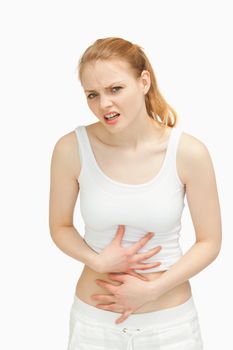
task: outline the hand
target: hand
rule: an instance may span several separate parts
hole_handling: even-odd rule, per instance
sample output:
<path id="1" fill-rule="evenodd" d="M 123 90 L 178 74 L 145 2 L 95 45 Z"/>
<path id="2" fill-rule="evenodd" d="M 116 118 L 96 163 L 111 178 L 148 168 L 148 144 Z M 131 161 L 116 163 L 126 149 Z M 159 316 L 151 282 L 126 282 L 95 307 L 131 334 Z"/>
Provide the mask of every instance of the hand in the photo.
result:
<path id="1" fill-rule="evenodd" d="M 144 270 L 159 266 L 161 264 L 160 262 L 150 263 L 142 263 L 141 261 L 149 258 L 156 254 L 162 249 L 158 246 L 145 253 L 136 253 L 140 249 L 153 237 L 154 233 L 150 232 L 137 242 L 132 245 L 131 247 L 125 248 L 121 246 L 121 242 L 125 231 L 125 225 L 119 225 L 117 232 L 114 238 L 110 244 L 103 249 L 97 257 L 97 261 L 96 265 L 98 270 L 97 272 L 103 273 L 112 272 L 123 272 L 134 275 L 139 277 L 140 275 L 132 271 L 136 269 L 140 270 Z"/>
<path id="2" fill-rule="evenodd" d="M 123 314 L 117 319 L 116 319 L 115 323 L 120 323 L 129 317 L 129 315 L 147 302 L 151 300 L 151 296 L 150 287 L 151 282 L 148 281 L 146 282 L 134 277 L 127 274 L 113 274 L 109 274 L 109 279 L 116 281 L 121 282 L 121 284 L 117 286 L 105 281 L 97 279 L 95 283 L 102 287 L 112 294 L 108 295 L 104 294 L 96 294 L 91 296 L 93 300 L 95 300 L 109 304 L 97 304 L 96 307 L 102 309 L 114 312 L 119 312 Z M 153 300 L 156 298 L 153 294 Z"/>

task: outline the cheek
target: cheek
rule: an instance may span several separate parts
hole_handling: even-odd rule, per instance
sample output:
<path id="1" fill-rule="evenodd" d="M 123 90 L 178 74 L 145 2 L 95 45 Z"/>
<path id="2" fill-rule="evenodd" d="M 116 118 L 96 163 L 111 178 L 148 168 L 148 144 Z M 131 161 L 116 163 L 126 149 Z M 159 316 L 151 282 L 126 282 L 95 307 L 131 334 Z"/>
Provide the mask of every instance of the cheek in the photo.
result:
<path id="1" fill-rule="evenodd" d="M 95 114 L 97 113 L 97 104 L 94 100 L 92 101 L 87 101 L 87 104 L 90 110 Z"/>
<path id="2" fill-rule="evenodd" d="M 125 99 L 125 106 L 126 106 L 135 111 L 135 110 L 139 110 L 137 109 L 141 108 L 142 104 L 145 103 L 144 96 L 137 91 L 131 91 L 133 92 L 129 93 Z"/>
<path id="3" fill-rule="evenodd" d="M 133 108 L 134 108 L 136 100 L 137 100 L 137 94 L 135 94 L 135 91 L 131 91 L 127 92 L 123 97 L 122 95 L 121 102 L 122 106 L 126 108 L 128 107 Z"/>

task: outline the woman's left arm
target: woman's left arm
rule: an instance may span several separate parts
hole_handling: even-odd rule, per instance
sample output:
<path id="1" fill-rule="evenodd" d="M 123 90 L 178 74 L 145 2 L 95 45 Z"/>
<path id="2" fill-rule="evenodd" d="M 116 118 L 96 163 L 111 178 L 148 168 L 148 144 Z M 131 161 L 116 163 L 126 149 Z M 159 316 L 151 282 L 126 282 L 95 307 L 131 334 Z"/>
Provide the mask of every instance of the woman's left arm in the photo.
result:
<path id="1" fill-rule="evenodd" d="M 215 174 L 211 158 L 206 146 L 195 138 L 186 135 L 186 144 L 182 152 L 183 173 L 182 173 L 186 188 L 186 196 L 193 224 L 195 230 L 196 240 L 190 249 L 183 255 L 179 261 L 157 279 L 153 281 L 142 281 L 135 277 L 128 275 L 116 275 L 110 274 L 111 279 L 123 283 L 117 286 L 101 281 L 96 282 L 115 296 L 114 303 L 104 308 L 113 311 L 117 311 L 120 305 L 124 305 L 124 311 L 122 315 L 118 320 L 119 323 L 124 321 L 128 315 L 149 301 L 155 300 L 170 290 L 188 280 L 209 265 L 217 256 L 220 250 L 221 244 L 221 216 Z"/>
<path id="2" fill-rule="evenodd" d="M 196 242 L 183 256 L 183 257 L 159 278 L 159 284 L 156 280 L 151 286 L 156 295 L 161 295 L 173 288 L 189 279 L 198 273 L 210 264 L 218 255 L 221 247 L 222 231 L 220 207 L 219 203 L 216 180 L 214 169 L 210 155 L 205 145 L 194 138 L 189 139 L 190 144 L 184 152 L 183 158 L 185 165 L 186 172 L 185 177 L 186 195 L 187 201 L 196 235 Z"/>

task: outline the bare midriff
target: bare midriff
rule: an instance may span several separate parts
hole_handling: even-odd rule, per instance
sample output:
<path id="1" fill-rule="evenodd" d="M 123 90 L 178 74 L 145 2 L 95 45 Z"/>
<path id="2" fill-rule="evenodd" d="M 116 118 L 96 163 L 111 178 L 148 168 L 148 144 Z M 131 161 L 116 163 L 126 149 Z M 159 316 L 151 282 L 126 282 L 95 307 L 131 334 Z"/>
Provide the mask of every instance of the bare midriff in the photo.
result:
<path id="1" fill-rule="evenodd" d="M 76 286 L 76 296 L 84 302 L 90 305 L 95 306 L 101 302 L 92 299 L 91 296 L 94 294 L 109 294 L 109 292 L 104 289 L 96 284 L 94 280 L 99 279 L 112 283 L 110 284 L 119 285 L 120 282 L 110 280 L 106 273 L 98 273 L 86 266 L 84 266 L 83 270 L 79 279 Z M 191 291 L 191 287 L 189 281 L 187 281 L 167 292 L 161 296 L 156 300 L 148 302 L 134 312 L 137 313 L 143 313 L 155 311 L 172 307 L 182 304 L 190 298 L 192 294 Z M 152 281 L 160 277 L 165 271 L 160 272 L 144 273 L 142 274 Z"/>

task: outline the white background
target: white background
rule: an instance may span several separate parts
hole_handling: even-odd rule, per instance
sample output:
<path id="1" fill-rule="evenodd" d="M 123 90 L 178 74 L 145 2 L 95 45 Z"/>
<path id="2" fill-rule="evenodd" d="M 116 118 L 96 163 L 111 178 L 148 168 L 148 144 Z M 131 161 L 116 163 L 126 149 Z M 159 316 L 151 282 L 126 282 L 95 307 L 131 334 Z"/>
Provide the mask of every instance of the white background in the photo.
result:
<path id="1" fill-rule="evenodd" d="M 39 350 L 65 350 L 67 345 L 69 314 L 76 283 L 83 265 L 61 252 L 51 240 L 48 227 L 48 211 L 50 159 L 55 142 L 63 135 L 74 129 L 77 125 L 94 123 L 96 119 L 88 109 L 76 73 L 77 62 L 83 51 L 99 37 L 119 36 L 143 46 L 154 68 L 160 89 L 167 100 L 176 110 L 185 131 L 204 142 L 210 151 L 215 168 L 222 211 L 223 233 L 223 242 L 221 254 L 211 265 L 191 280 L 194 298 L 197 306 L 206 350 L 232 349 L 232 258 L 231 206 L 232 194 L 232 77 L 232 12 L 230 8 L 231 1 L 188 1 L 184 0 L 138 1 L 111 1 L 103 0 L 82 2 L 78 1 L 26 0 L 16 1 L 8 0 L 0 4 L 1 62 L 0 66 L 1 164 L 1 253 L 1 290 L 0 307 L 1 329 L 0 348 L 6 350 L 10 349 Z M 183 212 L 182 245 L 186 247 L 194 240 L 194 233 L 187 204 Z M 79 202 L 76 204 L 75 227 L 83 234 L 83 222 L 79 212 Z M 225 320 L 230 315 L 230 321 Z"/>

